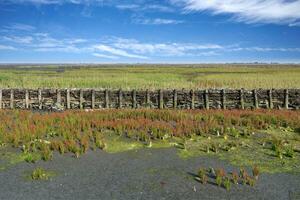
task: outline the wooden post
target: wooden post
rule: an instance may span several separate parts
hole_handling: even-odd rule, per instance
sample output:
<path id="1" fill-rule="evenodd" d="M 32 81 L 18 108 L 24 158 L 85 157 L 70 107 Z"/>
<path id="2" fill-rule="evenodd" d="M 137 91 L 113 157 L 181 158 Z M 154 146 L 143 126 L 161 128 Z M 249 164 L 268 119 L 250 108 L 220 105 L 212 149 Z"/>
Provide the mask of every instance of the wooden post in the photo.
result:
<path id="1" fill-rule="evenodd" d="M 95 90 L 91 90 L 91 108 L 94 109 L 95 107 Z"/>
<path id="2" fill-rule="evenodd" d="M 132 93 L 132 108 L 137 108 L 136 95 L 136 90 L 133 90 Z"/>
<path id="3" fill-rule="evenodd" d="M 25 108 L 28 109 L 29 109 L 29 92 L 26 88 L 25 93 Z"/>
<path id="4" fill-rule="evenodd" d="M 194 103 L 195 97 L 194 90 L 192 90 L 190 91 L 191 99 L 191 104 L 190 108 L 193 109 L 195 108 Z"/>
<path id="5" fill-rule="evenodd" d="M 38 98 L 39 108 L 41 111 L 42 107 L 42 91 L 39 87 L 38 92 Z"/>
<path id="6" fill-rule="evenodd" d="M 222 109 L 226 109 L 226 93 L 225 89 L 222 89 Z"/>
<path id="7" fill-rule="evenodd" d="M 118 108 L 122 108 L 122 91 L 123 90 L 119 89 L 118 96 Z"/>
<path id="8" fill-rule="evenodd" d="M 67 109 L 70 109 L 71 108 L 70 99 L 70 89 L 67 89 L 66 92 L 66 97 L 67 105 Z"/>
<path id="9" fill-rule="evenodd" d="M 84 101 L 83 96 L 83 91 L 84 90 L 80 89 L 79 94 L 79 108 L 82 109 L 83 109 L 83 99 Z"/>
<path id="10" fill-rule="evenodd" d="M 287 88 L 285 91 L 284 89 L 284 105 L 285 109 L 289 109 L 289 92 Z"/>
<path id="11" fill-rule="evenodd" d="M 205 109 L 209 110 L 209 93 L 207 89 L 204 91 L 204 99 Z"/>
<path id="12" fill-rule="evenodd" d="M 14 107 L 14 91 L 12 88 L 10 91 L 10 108 L 13 109 Z"/>
<path id="13" fill-rule="evenodd" d="M 241 109 L 245 109 L 244 100 L 244 90 L 242 89 L 238 92 L 240 92 L 240 103 Z"/>
<path id="14" fill-rule="evenodd" d="M 57 97 L 56 103 L 60 106 L 61 104 L 61 92 L 58 88 L 56 91 Z"/>
<path id="15" fill-rule="evenodd" d="M 105 91 L 105 108 L 109 108 L 109 92 L 107 88 Z"/>
<path id="16" fill-rule="evenodd" d="M 272 109 L 273 109 L 273 101 L 272 94 L 272 90 L 271 88 L 268 92 L 269 99 L 268 103 L 269 101 L 268 105 L 269 103 L 269 108 Z"/>
<path id="17" fill-rule="evenodd" d="M 2 109 L 2 89 L 0 89 L 0 109 Z"/>
<path id="18" fill-rule="evenodd" d="M 164 108 L 164 104 L 163 106 L 164 103 L 163 98 L 163 90 L 159 90 L 159 109 L 163 109 Z"/>
<path id="19" fill-rule="evenodd" d="M 259 107 L 257 94 L 257 90 L 255 88 L 253 91 L 254 105 L 255 109 L 258 109 Z"/>
<path id="20" fill-rule="evenodd" d="M 176 109 L 177 107 L 177 93 L 176 89 L 174 89 L 173 94 L 173 108 Z"/>
<path id="21" fill-rule="evenodd" d="M 148 89 L 146 91 L 146 104 L 149 109 L 151 107 L 150 102 L 150 93 Z"/>

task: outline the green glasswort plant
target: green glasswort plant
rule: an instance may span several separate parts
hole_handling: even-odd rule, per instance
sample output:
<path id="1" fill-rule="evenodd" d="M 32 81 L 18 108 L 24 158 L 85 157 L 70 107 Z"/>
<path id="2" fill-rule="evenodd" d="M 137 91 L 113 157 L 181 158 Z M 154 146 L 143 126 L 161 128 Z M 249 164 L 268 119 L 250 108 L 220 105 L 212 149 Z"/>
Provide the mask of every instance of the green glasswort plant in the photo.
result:
<path id="1" fill-rule="evenodd" d="M 217 169 L 216 172 L 216 182 L 218 186 L 221 186 L 223 178 L 227 175 L 226 174 L 224 170 L 225 169 L 219 168 L 221 169 Z"/>
<path id="2" fill-rule="evenodd" d="M 47 180 L 51 177 L 50 176 L 49 172 L 48 172 L 42 168 L 41 167 L 37 167 L 39 168 L 34 169 L 32 173 L 31 172 L 31 176 L 32 180 Z"/>
<path id="3" fill-rule="evenodd" d="M 254 178 L 256 179 L 254 180 L 258 180 L 259 174 L 260 173 L 259 169 L 256 165 L 252 168 L 252 173 Z"/>
<path id="4" fill-rule="evenodd" d="M 231 188 L 231 182 L 229 177 L 225 177 L 224 180 L 223 184 L 227 191 L 229 191 Z"/>
<path id="5" fill-rule="evenodd" d="M 245 184 L 246 186 L 247 182 L 248 175 L 245 169 L 243 168 L 241 168 L 240 171 L 240 176 L 242 180 L 244 186 Z"/>
<path id="6" fill-rule="evenodd" d="M 239 177 L 237 172 L 235 171 L 233 171 L 232 174 L 232 180 L 234 184 L 238 184 Z"/>
<path id="7" fill-rule="evenodd" d="M 246 179 L 248 184 L 252 187 L 255 185 L 255 179 L 250 177 L 249 175 Z"/>
<path id="8" fill-rule="evenodd" d="M 202 184 L 206 184 L 207 182 L 207 178 L 208 180 L 206 173 L 206 169 L 202 168 L 201 167 L 198 171 L 198 175 L 200 179 L 200 182 L 201 180 Z"/>
<path id="9" fill-rule="evenodd" d="M 294 150 L 292 145 L 288 145 L 290 146 L 287 146 L 285 150 L 285 154 L 287 157 L 294 158 L 295 155 Z"/>

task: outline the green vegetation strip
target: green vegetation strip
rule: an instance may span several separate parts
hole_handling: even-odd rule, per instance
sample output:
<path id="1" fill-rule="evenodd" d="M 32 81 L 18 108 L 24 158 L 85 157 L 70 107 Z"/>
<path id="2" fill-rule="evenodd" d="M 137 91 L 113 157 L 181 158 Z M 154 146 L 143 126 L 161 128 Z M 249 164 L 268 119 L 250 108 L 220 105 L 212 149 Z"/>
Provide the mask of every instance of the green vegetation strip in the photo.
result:
<path id="1" fill-rule="evenodd" d="M 298 88 L 300 84 L 300 67 L 293 65 L 272 65 L 239 65 L 178 65 L 162 66 L 158 65 L 150 66 L 144 66 L 140 65 L 134 66 L 126 66 L 108 65 L 110 66 L 88 67 L 64 67 L 52 66 L 30 67 L 23 66 L 6 68 L 0 68 L 0 88 L 94 88 L 103 88 L 131 90 L 132 89 L 164 89 L 171 88 L 175 89 L 222 88 L 244 88 L 249 89 L 260 88 L 264 88 L 268 89 L 273 88 Z"/>

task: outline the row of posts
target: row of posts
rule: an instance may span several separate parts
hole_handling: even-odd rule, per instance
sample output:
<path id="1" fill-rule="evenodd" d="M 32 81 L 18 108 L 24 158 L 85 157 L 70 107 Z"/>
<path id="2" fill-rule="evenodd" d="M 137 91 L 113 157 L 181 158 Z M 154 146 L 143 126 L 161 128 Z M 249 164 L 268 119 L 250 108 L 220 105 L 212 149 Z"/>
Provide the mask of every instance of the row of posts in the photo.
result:
<path id="1" fill-rule="evenodd" d="M 159 109 L 164 109 L 164 102 L 163 89 L 158 91 L 159 100 L 158 105 Z M 205 109 L 210 109 L 209 102 L 209 91 L 205 89 L 204 94 L 204 105 Z M 258 96 L 257 95 L 257 90 L 252 90 L 253 98 L 254 108 L 259 108 Z M 289 108 L 289 93 L 287 89 L 284 92 L 284 108 L 287 109 Z M 268 90 L 268 108 L 272 109 L 274 108 L 273 103 L 272 90 Z M 190 106 L 191 110 L 195 108 L 195 95 L 194 90 L 190 90 L 190 100 L 191 98 Z M 70 95 L 70 89 L 66 89 L 66 108 L 71 110 Z M 245 109 L 244 94 L 244 90 L 239 90 L 240 102 L 241 109 Z M 224 88 L 221 92 L 222 99 L 221 100 L 222 105 L 222 109 L 226 109 L 226 91 Z M 42 90 L 38 88 L 38 106 L 41 110 L 43 106 L 42 99 Z M 136 90 L 132 90 L 132 108 L 137 108 Z M 79 108 L 83 110 L 83 104 L 84 100 L 83 95 L 83 90 L 80 90 L 79 95 Z M 109 90 L 104 90 L 105 98 L 105 108 L 109 108 Z M 10 108 L 13 109 L 14 107 L 14 90 L 10 90 Z M 29 107 L 29 91 L 25 89 L 25 108 L 28 109 Z M 95 90 L 91 90 L 91 108 L 94 109 L 95 107 Z M 122 108 L 122 90 L 118 90 L 118 108 Z M 173 89 L 173 108 L 177 108 L 177 91 Z M 150 93 L 148 89 L 146 92 L 146 105 L 150 106 Z M 57 89 L 57 103 L 61 105 L 61 91 Z M 0 110 L 2 107 L 2 91 L 0 88 Z"/>

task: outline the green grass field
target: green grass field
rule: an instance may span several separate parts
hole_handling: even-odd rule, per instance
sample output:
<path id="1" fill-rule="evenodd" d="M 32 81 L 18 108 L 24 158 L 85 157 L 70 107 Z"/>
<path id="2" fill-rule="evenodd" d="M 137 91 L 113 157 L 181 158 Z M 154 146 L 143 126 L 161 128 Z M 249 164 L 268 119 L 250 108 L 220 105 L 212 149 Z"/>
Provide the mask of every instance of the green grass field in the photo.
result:
<path id="1" fill-rule="evenodd" d="M 168 89 L 166 88 L 178 89 L 229 88 L 299 88 L 300 84 L 300 67 L 295 65 L 288 66 L 284 65 L 227 65 L 180 65 L 170 66 L 148 65 L 144 66 L 140 65 L 131 66 L 109 65 L 107 66 L 80 66 L 73 67 L 69 66 L 62 67 L 54 66 L 9 66 L 0 68 L 0 87 L 3 88 L 89 88 L 106 88 L 117 89 L 121 88 L 126 90 L 133 89 Z"/>

